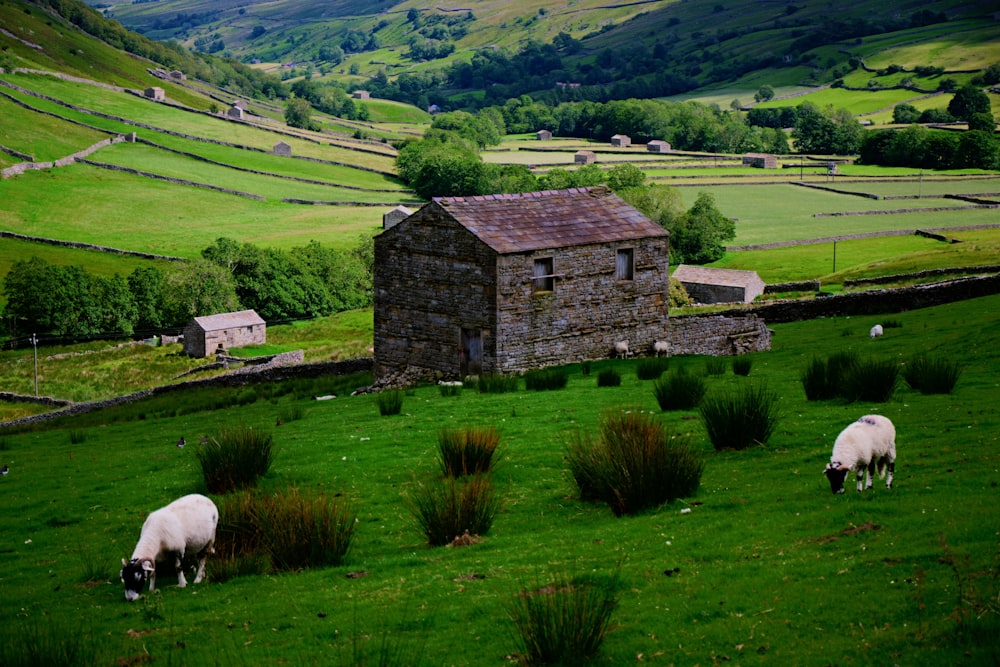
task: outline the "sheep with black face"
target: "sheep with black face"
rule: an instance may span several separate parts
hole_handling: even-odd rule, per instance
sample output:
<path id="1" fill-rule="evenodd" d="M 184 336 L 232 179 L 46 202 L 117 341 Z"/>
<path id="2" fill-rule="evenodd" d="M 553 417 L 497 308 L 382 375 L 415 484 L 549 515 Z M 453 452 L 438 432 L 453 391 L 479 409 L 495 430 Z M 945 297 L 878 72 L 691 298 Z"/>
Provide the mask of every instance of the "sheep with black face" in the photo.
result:
<path id="1" fill-rule="evenodd" d="M 217 508 L 212 500 L 200 494 L 189 494 L 149 514 L 142 527 L 140 538 L 129 561 L 122 560 L 121 580 L 125 583 L 125 599 L 132 602 L 140 596 L 144 584 L 148 579 L 150 592 L 155 589 L 155 567 L 157 561 L 166 561 L 173 555 L 179 587 L 186 587 L 186 581 L 182 567 L 183 556 L 188 553 L 196 553 L 198 558 L 198 568 L 194 583 L 199 583 L 203 580 L 207 555 L 214 552 L 215 533 L 219 515 Z"/>
<path id="2" fill-rule="evenodd" d="M 845 493 L 844 485 L 847 474 L 852 469 L 856 470 L 857 491 L 861 492 L 865 488 L 873 488 L 873 475 L 877 470 L 880 477 L 885 477 L 887 470 L 886 488 L 892 487 L 896 455 L 895 444 L 895 427 L 889 419 L 880 415 L 866 415 L 846 427 L 838 436 L 835 442 L 830 462 L 823 472 L 828 478 L 833 493 Z M 863 482 L 867 470 L 867 483 L 863 488 Z"/>

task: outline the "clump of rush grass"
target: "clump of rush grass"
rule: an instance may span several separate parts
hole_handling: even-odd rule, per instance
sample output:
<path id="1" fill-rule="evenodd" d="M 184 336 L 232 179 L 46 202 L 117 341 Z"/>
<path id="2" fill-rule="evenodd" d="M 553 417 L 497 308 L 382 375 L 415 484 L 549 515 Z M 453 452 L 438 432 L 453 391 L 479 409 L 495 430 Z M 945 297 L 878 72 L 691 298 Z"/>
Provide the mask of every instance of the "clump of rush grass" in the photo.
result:
<path id="1" fill-rule="evenodd" d="M 612 368 L 602 369 L 598 374 L 597 381 L 597 387 L 617 387 L 621 385 L 621 376 L 619 372 Z"/>
<path id="2" fill-rule="evenodd" d="M 66 665 L 83 666 L 107 664 L 108 656 L 102 656 L 99 644 L 80 623 L 61 624 L 50 617 L 44 623 L 37 617 L 23 619 L 5 629 L 0 638 L 0 664 L 11 667 L 29 666 L 34 667 L 46 667 L 50 665 Z"/>
<path id="3" fill-rule="evenodd" d="M 553 390 L 562 389 L 566 387 L 568 380 L 568 374 L 563 368 L 548 368 L 530 371 L 524 375 L 526 389 L 539 391 L 544 390 Z"/>
<path id="4" fill-rule="evenodd" d="M 452 397 L 460 395 L 465 383 L 458 381 L 454 381 L 452 382 L 443 382 L 438 385 L 440 395 L 443 397 Z"/>
<path id="5" fill-rule="evenodd" d="M 257 428 L 242 425 L 224 428 L 197 448 L 196 453 L 202 471 L 204 482 L 209 493 L 223 494 L 256 486 L 260 477 L 267 473 L 274 460 L 275 452 L 272 434 Z"/>
<path id="6" fill-rule="evenodd" d="M 416 491 L 410 501 L 410 510 L 431 546 L 442 546 L 450 543 L 468 533 L 472 536 L 486 535 L 501 507 L 501 502 L 488 475 L 476 475 L 459 479 L 443 478 L 423 486 Z"/>
<path id="7" fill-rule="evenodd" d="M 925 355 L 921 354 L 913 358 L 904 368 L 902 373 L 905 380 L 912 389 L 919 391 L 923 394 L 950 394 L 961 375 L 961 368 L 955 361 L 944 357 Z"/>
<path id="8" fill-rule="evenodd" d="M 780 417 L 777 394 L 768 390 L 764 384 L 759 385 L 747 385 L 734 391 L 721 393 L 707 397 L 700 406 L 700 412 L 710 440 L 716 450 L 732 449 L 743 450 L 753 445 L 766 443 L 776 427 Z"/>
<path id="9" fill-rule="evenodd" d="M 705 371 L 707 375 L 721 375 L 725 374 L 728 365 L 725 357 L 709 357 L 705 362 Z"/>
<path id="10" fill-rule="evenodd" d="M 587 662 L 596 656 L 608 632 L 612 615 L 617 605 L 619 580 L 617 572 L 612 577 L 561 579 L 547 585 L 524 589 L 512 597 L 507 607 L 509 617 L 514 625 L 520 655 L 526 665 L 573 665 Z"/>
<path id="11" fill-rule="evenodd" d="M 277 416 L 276 423 L 288 423 L 302 419 L 305 414 L 305 410 L 301 405 L 293 404 L 285 405 L 280 408 Z"/>
<path id="12" fill-rule="evenodd" d="M 685 368 L 681 367 L 676 371 L 670 373 L 656 381 L 654 385 L 654 395 L 661 410 L 686 410 L 696 408 L 706 394 L 706 383 L 703 377 L 690 374 Z"/>
<path id="13" fill-rule="evenodd" d="M 670 363 L 669 357 L 646 357 L 638 360 L 636 367 L 636 373 L 639 380 L 655 380 L 661 377 L 662 374 L 668 370 Z"/>
<path id="14" fill-rule="evenodd" d="M 80 444 L 84 443 L 87 439 L 87 432 L 82 429 L 73 429 L 69 431 L 70 444 Z"/>
<path id="15" fill-rule="evenodd" d="M 749 375 L 752 367 L 752 358 L 740 355 L 732 358 L 732 368 L 735 375 L 744 376 L 744 377 Z"/>
<path id="16" fill-rule="evenodd" d="M 567 449 L 567 458 L 572 476 L 578 488 L 581 499 L 607 503 L 616 516 L 631 515 L 695 493 L 705 466 L 703 458 L 692 446 L 687 438 L 671 433 L 652 415 L 633 410 L 613 409 L 602 414 L 596 440 L 579 434 Z"/>
<path id="17" fill-rule="evenodd" d="M 519 384 L 519 377 L 513 374 L 487 373 L 479 375 L 477 383 L 477 388 L 479 393 L 487 393 L 492 394 L 516 392 Z"/>
<path id="18" fill-rule="evenodd" d="M 843 377 L 858 363 L 858 355 L 852 351 L 843 351 L 831 355 L 825 359 L 814 356 L 800 374 L 800 378 L 808 401 L 830 400 L 839 395 Z"/>
<path id="19" fill-rule="evenodd" d="M 251 576 L 265 573 L 270 570 L 271 559 L 265 548 L 257 519 L 258 499 L 253 492 L 244 490 L 227 495 L 218 502 L 219 518 L 216 531 L 215 552 L 211 560 L 211 578 L 216 581 L 226 581 L 241 576 Z"/>
<path id="20" fill-rule="evenodd" d="M 404 394 L 403 390 L 391 389 L 377 393 L 375 397 L 376 403 L 381 416 L 391 416 L 400 414 L 402 409 Z"/>
<path id="21" fill-rule="evenodd" d="M 838 393 L 849 401 L 886 402 L 890 400 L 894 394 L 898 383 L 900 369 L 897 363 L 891 359 L 866 359 L 855 364 L 847 371 L 841 379 Z"/>
<path id="22" fill-rule="evenodd" d="M 438 441 L 442 470 L 445 476 L 453 478 L 490 472 L 494 464 L 500 440 L 499 434 L 493 426 L 482 428 L 456 429 L 444 429 L 440 431 Z"/>
<path id="23" fill-rule="evenodd" d="M 0 451 L 10 451 L 12 444 L 12 439 L 7 436 L 0 435 Z"/>
<path id="24" fill-rule="evenodd" d="M 317 492 L 303 493 L 296 487 L 283 489 L 272 495 L 257 498 L 253 513 L 264 547 L 276 569 L 292 571 L 313 567 L 336 566 L 341 564 L 349 551 L 356 524 L 355 517 L 345 504 L 326 494 Z"/>

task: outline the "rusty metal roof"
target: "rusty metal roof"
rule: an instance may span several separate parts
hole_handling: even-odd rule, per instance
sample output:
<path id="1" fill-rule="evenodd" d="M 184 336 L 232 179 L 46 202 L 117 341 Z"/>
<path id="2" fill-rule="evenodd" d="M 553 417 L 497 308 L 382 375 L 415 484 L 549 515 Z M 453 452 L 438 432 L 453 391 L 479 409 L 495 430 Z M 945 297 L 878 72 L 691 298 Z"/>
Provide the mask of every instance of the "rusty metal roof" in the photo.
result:
<path id="1" fill-rule="evenodd" d="M 207 332 L 242 327 L 265 324 L 265 322 L 253 309 L 247 310 L 199 317 L 195 317 L 194 320 L 202 330 Z"/>
<path id="2" fill-rule="evenodd" d="M 434 198 L 432 205 L 439 205 L 447 214 L 498 253 L 505 254 L 598 243 L 614 242 L 653 237 L 668 237 L 668 232 L 621 199 L 605 186 L 588 188 L 466 197 Z"/>

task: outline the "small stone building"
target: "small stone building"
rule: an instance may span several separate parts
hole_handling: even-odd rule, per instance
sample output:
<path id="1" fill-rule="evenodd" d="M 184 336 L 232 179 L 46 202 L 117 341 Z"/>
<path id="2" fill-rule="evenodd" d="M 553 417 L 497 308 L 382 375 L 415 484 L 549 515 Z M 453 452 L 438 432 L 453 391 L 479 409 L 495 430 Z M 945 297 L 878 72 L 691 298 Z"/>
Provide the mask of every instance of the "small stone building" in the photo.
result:
<path id="1" fill-rule="evenodd" d="M 195 357 L 205 357 L 234 348 L 255 344 L 266 344 L 266 323 L 253 309 L 194 318 L 184 329 L 184 354 Z"/>
<path id="2" fill-rule="evenodd" d="M 694 301 L 703 304 L 740 302 L 749 303 L 764 292 L 765 284 L 756 272 L 750 271 L 712 268 L 680 264 L 671 276 L 680 282 Z"/>
<path id="3" fill-rule="evenodd" d="M 273 153 L 276 155 L 287 156 L 291 156 L 292 150 L 291 146 L 287 143 L 283 141 L 278 141 L 280 142 L 275 143 L 273 149 Z"/>
<path id="4" fill-rule="evenodd" d="M 226 116 L 233 119 L 239 120 L 243 120 L 244 116 L 244 109 L 235 104 L 226 111 Z"/>
<path id="5" fill-rule="evenodd" d="M 592 151 L 580 150 L 575 153 L 574 160 L 574 164 L 591 164 L 596 162 L 596 154 Z"/>
<path id="6" fill-rule="evenodd" d="M 542 129 L 543 130 L 539 130 L 535 133 L 537 140 L 552 140 L 552 135 L 551 131 Z"/>
<path id="7" fill-rule="evenodd" d="M 233 100 L 232 106 L 237 107 L 245 111 L 247 110 L 247 104 L 245 100 L 239 99 Z"/>
<path id="8" fill-rule="evenodd" d="M 400 205 L 383 214 L 383 230 L 391 228 L 406 218 L 413 214 L 412 210 L 402 205 Z"/>
<path id="9" fill-rule="evenodd" d="M 365 90 L 355 90 L 352 94 L 352 98 L 362 100 L 367 100 L 371 99 L 369 91 Z"/>
<path id="10" fill-rule="evenodd" d="M 616 134 L 611 137 L 611 145 L 615 147 L 629 147 L 631 144 L 631 140 L 629 136 L 620 134 Z"/>
<path id="11" fill-rule="evenodd" d="M 182 71 L 178 70 L 172 70 L 169 74 L 170 78 L 177 81 L 182 81 L 186 80 L 186 75 Z"/>
<path id="12" fill-rule="evenodd" d="M 778 169 L 777 156 L 772 154 L 752 153 L 748 153 L 743 155 L 742 162 L 743 165 L 757 168 L 774 169 Z"/>
<path id="13" fill-rule="evenodd" d="M 668 153 L 671 151 L 671 147 L 668 142 L 660 140 L 652 140 L 647 143 L 647 152 L 664 153 Z"/>
<path id="14" fill-rule="evenodd" d="M 163 88 L 154 86 L 152 87 L 147 87 L 144 91 L 144 96 L 155 101 L 165 101 L 165 93 Z"/>
<path id="15" fill-rule="evenodd" d="M 396 377 L 456 377 L 493 372 L 505 373 L 610 356 L 616 341 L 628 340 L 633 350 L 648 349 L 667 330 L 668 233 L 605 187 L 488 196 L 436 198 L 397 225 L 375 236 L 374 310 L 375 380 L 387 382 Z"/>

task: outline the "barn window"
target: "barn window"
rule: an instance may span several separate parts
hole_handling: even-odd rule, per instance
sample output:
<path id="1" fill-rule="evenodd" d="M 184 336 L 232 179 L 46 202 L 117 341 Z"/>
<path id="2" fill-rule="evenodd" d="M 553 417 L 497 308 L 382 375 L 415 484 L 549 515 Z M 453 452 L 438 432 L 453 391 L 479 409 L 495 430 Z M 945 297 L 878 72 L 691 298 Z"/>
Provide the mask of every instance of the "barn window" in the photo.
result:
<path id="1" fill-rule="evenodd" d="M 554 283 L 553 258 L 548 257 L 546 258 L 539 258 L 534 260 L 534 269 L 532 285 L 533 292 L 554 291 Z"/>
<path id="2" fill-rule="evenodd" d="M 634 252 L 632 248 L 626 248 L 617 250 L 615 275 L 617 280 L 634 280 Z"/>

